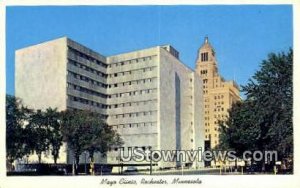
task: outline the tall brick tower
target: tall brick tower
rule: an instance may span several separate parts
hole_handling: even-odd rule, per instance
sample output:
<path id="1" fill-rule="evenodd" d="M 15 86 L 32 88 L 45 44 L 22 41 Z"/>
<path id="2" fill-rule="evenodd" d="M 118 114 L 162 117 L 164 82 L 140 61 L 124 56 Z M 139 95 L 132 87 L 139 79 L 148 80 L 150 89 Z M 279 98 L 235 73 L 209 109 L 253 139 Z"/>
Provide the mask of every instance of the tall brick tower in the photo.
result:
<path id="1" fill-rule="evenodd" d="M 240 97 L 238 85 L 233 81 L 227 81 L 219 74 L 217 64 L 216 55 L 215 51 L 212 46 L 209 42 L 208 37 L 205 38 L 203 45 L 199 48 L 195 71 L 202 79 L 203 83 L 204 111 L 205 133 L 205 139 L 208 144 L 209 142 L 209 147 L 213 148 L 219 144 L 219 136 L 220 130 L 218 124 L 218 120 L 223 120 L 227 117 L 228 113 L 228 109 L 232 106 L 233 103 L 240 100 Z"/>

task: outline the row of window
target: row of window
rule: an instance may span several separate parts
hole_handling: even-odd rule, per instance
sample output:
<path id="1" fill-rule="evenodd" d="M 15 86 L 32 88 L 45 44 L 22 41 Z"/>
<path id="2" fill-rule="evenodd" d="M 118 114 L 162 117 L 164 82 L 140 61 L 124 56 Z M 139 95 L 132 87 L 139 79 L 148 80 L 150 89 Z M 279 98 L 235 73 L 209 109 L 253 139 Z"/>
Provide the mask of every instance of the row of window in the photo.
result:
<path id="1" fill-rule="evenodd" d="M 107 88 L 108 86 L 107 84 L 100 82 L 86 76 L 81 75 L 71 71 L 68 71 L 67 74 L 72 76 L 72 77 L 76 79 L 81 79 L 79 80 L 84 81 L 88 83 L 92 83 L 91 84 L 99 86 L 103 88 Z"/>
<path id="2" fill-rule="evenodd" d="M 82 111 L 83 109 L 72 106 L 71 107 L 69 103 L 67 106 L 68 111 L 69 110 L 78 111 Z M 107 120 L 108 116 L 107 114 L 100 114 L 99 112 L 98 116 L 99 114 L 99 117 L 105 120 Z M 72 97 L 72 96 L 68 96 L 69 98 L 70 101 L 70 97 Z"/>
<path id="3" fill-rule="evenodd" d="M 107 84 L 100 82 L 97 81 L 86 76 L 81 75 L 71 71 L 68 71 L 68 74 L 72 75 L 75 79 L 79 79 L 88 83 L 99 86 L 103 88 L 115 88 L 119 86 L 123 86 L 132 85 L 143 83 L 143 84 L 147 83 L 151 83 L 152 81 L 156 79 L 156 77 L 150 78 L 145 79 L 135 80 L 124 82 L 112 84 Z"/>
<path id="4" fill-rule="evenodd" d="M 204 75 L 208 73 L 208 71 L 206 70 L 201 70 L 200 73 L 202 75 Z"/>
<path id="5" fill-rule="evenodd" d="M 157 100 L 155 99 L 153 100 L 148 100 L 133 102 L 128 102 L 124 103 L 114 104 L 108 105 L 111 106 L 112 110 L 114 108 L 126 107 L 133 106 L 137 106 L 151 104 L 156 104 L 157 102 Z"/>
<path id="6" fill-rule="evenodd" d="M 215 105 L 223 105 L 224 103 L 224 101 L 219 102 L 221 101 L 217 102 L 215 102 Z"/>
<path id="7" fill-rule="evenodd" d="M 152 93 L 153 93 L 158 89 L 150 89 L 138 90 L 129 92 L 119 93 L 111 95 L 107 95 L 90 89 L 88 89 L 72 83 L 67 83 L 67 87 L 78 91 L 93 95 L 103 98 L 111 98 L 117 97 L 115 98 L 129 96 L 140 95 Z M 132 104 L 130 103 L 129 103 L 130 105 Z M 122 104 L 119 105 L 122 106 Z M 137 104 L 138 106 L 138 103 Z M 124 104 L 123 105 L 124 107 Z"/>
<path id="8" fill-rule="evenodd" d="M 208 61 L 208 52 L 204 52 L 206 53 L 201 53 L 201 61 Z"/>
<path id="9" fill-rule="evenodd" d="M 223 114 L 216 114 L 215 113 L 214 118 L 219 118 L 220 119 L 221 118 L 225 118 L 227 116 Z M 210 118 L 209 117 L 205 117 L 205 120 L 209 120 Z M 205 122 L 205 124 L 206 124 L 206 123 Z"/>
<path id="10" fill-rule="evenodd" d="M 109 75 L 110 78 L 121 76 L 125 76 L 130 75 L 133 73 L 141 74 L 142 73 L 148 72 L 154 70 L 154 68 L 157 66 L 154 66 L 150 67 L 137 69 L 133 69 L 129 71 L 119 72 L 114 73 L 110 74 Z"/>
<path id="11" fill-rule="evenodd" d="M 222 95 L 217 95 L 219 96 L 214 96 L 215 101 L 216 100 L 219 99 L 223 99 L 225 97 Z"/>
<path id="12" fill-rule="evenodd" d="M 131 117 L 129 118 L 134 117 L 145 116 L 152 115 L 156 114 L 156 111 L 143 111 L 141 112 L 136 112 L 130 113 L 118 114 L 110 115 L 111 118 L 116 118 L 114 119 L 123 118 Z"/>
<path id="13" fill-rule="evenodd" d="M 205 135 L 205 138 L 208 139 L 209 137 L 209 135 Z M 215 138 L 218 138 L 218 136 L 219 135 L 215 134 Z M 216 144 L 219 142 L 215 141 L 215 145 Z"/>
<path id="14" fill-rule="evenodd" d="M 130 64 L 142 62 L 149 61 L 152 59 L 152 56 L 148 56 L 146 57 L 138 58 L 124 61 L 120 62 L 112 63 L 108 66 L 109 68 L 121 66 Z"/>
<path id="15" fill-rule="evenodd" d="M 136 106 L 151 104 L 156 104 L 157 102 L 157 100 L 147 100 L 143 101 L 131 102 L 116 104 L 107 105 L 105 104 L 101 104 L 101 103 L 86 99 L 79 97 L 77 97 L 69 95 L 68 98 L 72 101 L 78 102 L 89 105 L 104 109 L 110 109 L 123 107 Z"/>
<path id="16" fill-rule="evenodd" d="M 222 129 L 215 127 L 214 128 L 215 131 L 220 131 Z M 210 129 L 205 129 L 205 132 L 210 132 Z"/>
<path id="17" fill-rule="evenodd" d="M 216 114 L 215 113 L 214 118 L 224 118 L 226 116 L 223 114 Z"/>
<path id="18" fill-rule="evenodd" d="M 130 81 L 118 83 L 113 84 L 109 84 L 108 87 L 110 88 L 114 87 L 112 88 L 116 88 L 120 86 L 136 85 L 140 84 L 151 83 L 154 79 L 155 81 L 156 77 L 152 77 L 154 78 L 149 78 L 136 80 L 132 80 Z"/>
<path id="19" fill-rule="evenodd" d="M 109 67 L 108 66 L 106 63 L 102 62 L 95 58 L 78 50 L 70 46 L 68 46 L 69 50 L 69 53 L 74 55 L 76 57 L 80 57 L 85 59 L 91 62 L 96 64 L 97 65 L 101 66 L 105 68 Z"/>
<path id="20" fill-rule="evenodd" d="M 218 108 L 215 108 L 214 111 L 216 112 L 219 111 L 217 112 L 224 111 L 224 108 L 222 107 Z"/>
<path id="21" fill-rule="evenodd" d="M 224 84 L 220 85 L 221 86 L 217 85 L 215 86 L 217 87 L 224 87 Z"/>
<path id="22" fill-rule="evenodd" d="M 134 128 L 144 127 L 155 126 L 156 124 L 156 122 L 142 122 L 140 123 L 133 123 L 125 124 L 113 125 L 115 129 L 119 129 Z"/>
<path id="23" fill-rule="evenodd" d="M 85 88 L 75 84 L 71 83 L 67 83 L 67 87 L 71 89 L 72 89 L 85 93 L 96 96 L 103 98 L 108 98 L 108 95 L 102 93 L 89 89 Z"/>
<path id="24" fill-rule="evenodd" d="M 106 78 L 108 77 L 108 75 L 102 72 L 90 67 L 85 65 L 82 63 L 69 59 L 68 58 L 68 63 L 74 66 L 82 69 L 89 72 L 97 75 L 101 77 Z"/>
<path id="25" fill-rule="evenodd" d="M 97 81 L 86 76 L 81 75 L 71 71 L 68 71 L 68 74 L 73 76 L 75 79 L 79 79 L 88 83 L 90 83 L 94 85 L 100 86 L 104 88 L 115 88 L 119 86 L 123 86 L 132 85 L 143 83 L 143 84 L 147 83 L 151 83 L 152 81 L 156 79 L 156 77 L 143 79 L 137 80 L 135 80 L 124 82 L 112 84 L 107 84 L 100 82 Z"/>
<path id="26" fill-rule="evenodd" d="M 86 99 L 79 97 L 77 97 L 69 95 L 68 98 L 71 101 L 77 102 L 88 105 L 97 107 L 103 109 L 107 109 L 109 106 L 110 105 L 102 104 L 101 103 Z"/>
<path id="27" fill-rule="evenodd" d="M 157 89 L 155 88 L 153 89 L 146 89 L 133 91 L 120 93 L 113 94 L 112 93 L 111 98 L 116 98 L 130 96 L 141 95 L 146 94 L 155 93 Z M 110 99 L 110 96 L 109 97 Z"/>

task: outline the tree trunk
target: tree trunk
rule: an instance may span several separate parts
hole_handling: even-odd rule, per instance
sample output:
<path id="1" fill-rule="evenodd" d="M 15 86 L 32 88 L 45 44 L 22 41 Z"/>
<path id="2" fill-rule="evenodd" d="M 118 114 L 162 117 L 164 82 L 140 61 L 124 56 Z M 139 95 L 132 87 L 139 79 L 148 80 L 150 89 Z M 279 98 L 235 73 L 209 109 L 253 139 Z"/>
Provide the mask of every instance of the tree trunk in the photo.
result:
<path id="1" fill-rule="evenodd" d="M 78 175 L 78 170 L 79 160 L 79 156 L 80 155 L 76 154 L 75 159 L 75 175 Z"/>
<path id="2" fill-rule="evenodd" d="M 52 152 L 53 157 L 54 161 L 54 164 L 57 164 L 57 160 L 59 156 L 59 150 L 58 152 L 55 148 Z"/>
<path id="3" fill-rule="evenodd" d="M 265 155 L 263 155 L 262 162 L 262 171 L 264 174 L 266 170 L 265 161 Z M 265 154 L 264 150 L 263 151 Z"/>
<path id="4" fill-rule="evenodd" d="M 41 153 L 36 154 L 38 155 L 38 162 L 40 165 L 41 161 Z"/>
<path id="5" fill-rule="evenodd" d="M 95 171 L 94 170 L 94 151 L 89 151 L 90 163 L 91 171 L 91 175 L 94 175 Z"/>
<path id="6" fill-rule="evenodd" d="M 90 162 L 94 162 L 94 152 L 93 151 L 89 151 Z"/>
<path id="7" fill-rule="evenodd" d="M 236 172 L 238 167 L 237 166 L 237 157 L 235 160 L 235 170 Z"/>

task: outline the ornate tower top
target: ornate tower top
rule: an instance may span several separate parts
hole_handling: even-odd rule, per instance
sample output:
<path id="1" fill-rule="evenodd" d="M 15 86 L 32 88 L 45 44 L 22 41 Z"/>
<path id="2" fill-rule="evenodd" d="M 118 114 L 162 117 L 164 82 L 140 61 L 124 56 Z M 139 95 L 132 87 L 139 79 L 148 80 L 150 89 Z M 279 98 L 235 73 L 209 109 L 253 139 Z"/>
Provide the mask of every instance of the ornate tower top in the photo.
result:
<path id="1" fill-rule="evenodd" d="M 206 35 L 205 39 L 205 43 L 208 43 L 208 37 Z"/>
<path id="2" fill-rule="evenodd" d="M 199 48 L 198 53 L 197 63 L 201 63 L 212 62 L 216 63 L 215 54 L 215 52 L 213 48 L 209 42 L 207 35 L 204 40 L 204 41 L 203 45 Z"/>

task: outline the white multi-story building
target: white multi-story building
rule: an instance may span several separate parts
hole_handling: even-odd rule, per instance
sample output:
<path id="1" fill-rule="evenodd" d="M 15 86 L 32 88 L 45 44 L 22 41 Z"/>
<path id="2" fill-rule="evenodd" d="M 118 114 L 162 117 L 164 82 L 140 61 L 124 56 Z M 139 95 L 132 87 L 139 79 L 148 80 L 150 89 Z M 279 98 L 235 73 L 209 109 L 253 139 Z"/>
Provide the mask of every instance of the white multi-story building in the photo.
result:
<path id="1" fill-rule="evenodd" d="M 119 148 L 112 148 L 105 159 L 95 156 L 96 162 L 118 163 L 120 150 L 128 151 L 135 148 L 157 150 L 196 150 L 204 147 L 203 95 L 201 78 L 179 60 L 179 53 L 169 45 L 155 47 L 112 56 L 106 57 L 65 37 L 21 49 L 16 51 L 15 80 L 15 95 L 23 100 L 23 104 L 35 109 L 45 109 L 49 107 L 58 108 L 58 110 L 73 109 L 86 109 L 98 112 L 106 121 L 108 125 L 113 127 L 121 136 L 124 142 L 123 146 Z M 71 153 L 64 147 L 61 152 L 58 162 L 71 163 L 73 159 Z M 165 162 L 160 160 L 157 167 L 175 167 L 183 164 L 173 161 Z M 197 161 L 188 161 L 183 165 L 196 167 L 201 167 L 204 163 Z M 43 161 L 51 160 L 44 156 Z M 35 160 L 32 155 L 31 160 Z M 127 163 L 137 163 L 131 161 Z"/>

